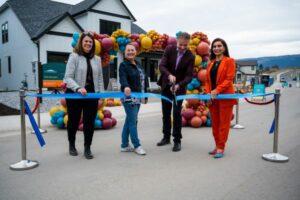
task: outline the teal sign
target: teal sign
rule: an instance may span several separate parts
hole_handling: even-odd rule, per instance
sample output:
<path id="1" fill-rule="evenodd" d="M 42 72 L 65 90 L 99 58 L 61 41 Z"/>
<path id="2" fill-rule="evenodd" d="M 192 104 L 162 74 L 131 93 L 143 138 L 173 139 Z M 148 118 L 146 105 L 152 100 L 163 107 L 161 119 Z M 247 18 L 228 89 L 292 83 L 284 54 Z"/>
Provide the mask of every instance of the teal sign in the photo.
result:
<path id="1" fill-rule="evenodd" d="M 66 64 L 64 63 L 47 63 L 42 65 L 42 72 L 43 80 L 63 80 L 65 73 L 66 68 Z"/>
<path id="2" fill-rule="evenodd" d="M 254 85 L 252 93 L 254 94 L 265 93 L 265 85 L 263 84 L 254 84 Z"/>

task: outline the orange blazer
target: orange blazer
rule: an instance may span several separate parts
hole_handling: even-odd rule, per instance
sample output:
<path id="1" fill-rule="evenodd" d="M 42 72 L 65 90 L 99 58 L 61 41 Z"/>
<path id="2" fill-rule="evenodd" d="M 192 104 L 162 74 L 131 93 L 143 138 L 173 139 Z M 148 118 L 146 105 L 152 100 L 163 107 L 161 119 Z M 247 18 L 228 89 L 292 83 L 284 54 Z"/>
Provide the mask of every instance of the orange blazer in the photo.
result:
<path id="1" fill-rule="evenodd" d="M 233 94 L 235 93 L 234 89 L 233 82 L 235 75 L 235 71 L 236 67 L 235 64 L 235 60 L 232 58 L 224 56 L 219 66 L 217 74 L 216 85 L 217 85 L 215 89 L 218 93 L 219 94 Z M 211 93 L 211 83 L 210 72 L 215 60 L 211 60 L 208 65 L 207 69 L 206 80 L 206 91 L 207 93 Z M 225 100 L 221 100 L 223 105 L 233 105 L 237 104 L 237 100 L 235 99 L 227 99 Z"/>

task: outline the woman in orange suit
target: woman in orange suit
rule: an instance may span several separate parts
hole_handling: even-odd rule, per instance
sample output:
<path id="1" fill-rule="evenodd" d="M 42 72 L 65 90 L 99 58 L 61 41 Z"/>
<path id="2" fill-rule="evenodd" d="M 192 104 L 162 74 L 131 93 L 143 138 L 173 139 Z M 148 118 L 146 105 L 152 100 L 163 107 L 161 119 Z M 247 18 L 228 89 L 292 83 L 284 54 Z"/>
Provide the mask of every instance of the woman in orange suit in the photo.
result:
<path id="1" fill-rule="evenodd" d="M 224 154 L 225 145 L 228 137 L 232 115 L 233 107 L 238 101 L 235 99 L 216 99 L 218 94 L 234 94 L 233 82 L 235 75 L 235 63 L 234 59 L 230 58 L 228 48 L 226 42 L 220 38 L 216 38 L 212 43 L 210 53 L 210 63 L 208 64 L 206 82 L 206 92 L 211 94 L 211 100 L 207 102 L 209 107 L 212 123 L 212 130 L 216 146 L 213 150 L 209 152 L 210 155 L 214 155 L 214 158 L 222 158 Z"/>

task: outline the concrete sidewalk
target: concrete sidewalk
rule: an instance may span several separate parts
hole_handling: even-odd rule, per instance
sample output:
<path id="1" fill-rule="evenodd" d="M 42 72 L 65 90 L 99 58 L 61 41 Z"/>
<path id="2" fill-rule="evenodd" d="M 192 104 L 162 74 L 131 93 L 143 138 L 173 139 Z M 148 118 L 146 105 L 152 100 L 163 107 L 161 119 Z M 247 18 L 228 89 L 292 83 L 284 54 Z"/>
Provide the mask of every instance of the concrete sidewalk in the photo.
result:
<path id="1" fill-rule="evenodd" d="M 141 143 L 147 154 L 146 156 L 139 156 L 134 153 L 121 153 L 119 149 L 121 140 L 121 134 L 124 118 L 124 112 L 122 107 L 116 107 L 110 108 L 118 121 L 117 127 L 107 130 L 99 130 L 95 132 L 92 148 L 95 158 L 91 160 L 86 160 L 83 155 L 83 135 L 78 131 L 76 144 L 80 156 L 74 157 L 68 156 L 68 146 L 66 130 L 58 129 L 49 125 L 48 133 L 43 135 L 46 141 L 46 146 L 42 148 L 38 144 L 34 135 L 28 133 L 27 140 L 27 159 L 37 160 L 40 164 L 37 168 L 26 171 L 13 171 L 9 169 L 10 164 L 20 162 L 21 156 L 19 130 L 13 124 L 19 126 L 20 121 L 18 116 L 5 117 L 0 119 L 1 126 L 11 127 L 10 132 L 0 131 L 0 200 L 63 200 L 72 199 L 107 200 L 122 199 L 138 200 L 143 199 L 148 200 L 203 200 L 217 200 L 221 199 L 230 200 L 259 200 L 298 200 L 300 195 L 300 139 L 299 135 L 300 125 L 300 113 L 299 106 L 300 96 L 299 89 L 286 87 L 281 98 L 280 119 L 279 153 L 289 157 L 289 163 L 273 163 L 262 160 L 260 155 L 272 152 L 273 140 L 273 135 L 269 135 L 268 131 L 274 117 L 274 105 L 262 106 L 256 106 L 245 103 L 240 104 L 240 123 L 247 127 L 243 130 L 231 130 L 224 158 L 217 160 L 207 154 L 214 146 L 211 132 L 211 128 L 203 127 L 198 129 L 190 128 L 183 128 L 182 151 L 175 153 L 171 151 L 172 145 L 157 148 L 156 144 L 161 138 L 162 124 L 160 102 L 155 102 L 142 106 L 138 124 Z M 49 123 L 46 118 L 50 116 L 46 113 L 42 117 L 45 127 Z"/>

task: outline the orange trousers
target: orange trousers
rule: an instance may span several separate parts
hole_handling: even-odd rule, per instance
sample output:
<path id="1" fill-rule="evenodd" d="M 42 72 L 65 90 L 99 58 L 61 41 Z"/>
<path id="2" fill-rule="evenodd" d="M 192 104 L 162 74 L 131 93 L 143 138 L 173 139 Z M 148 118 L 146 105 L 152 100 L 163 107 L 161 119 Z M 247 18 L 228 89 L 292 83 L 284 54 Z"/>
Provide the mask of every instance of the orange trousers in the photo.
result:
<path id="1" fill-rule="evenodd" d="M 233 105 L 226 105 L 222 104 L 224 100 L 213 100 L 212 104 L 209 107 L 212 123 L 212 130 L 217 150 L 218 149 L 225 149 L 225 145 L 227 141 L 228 138 L 232 115 L 233 109 Z"/>

